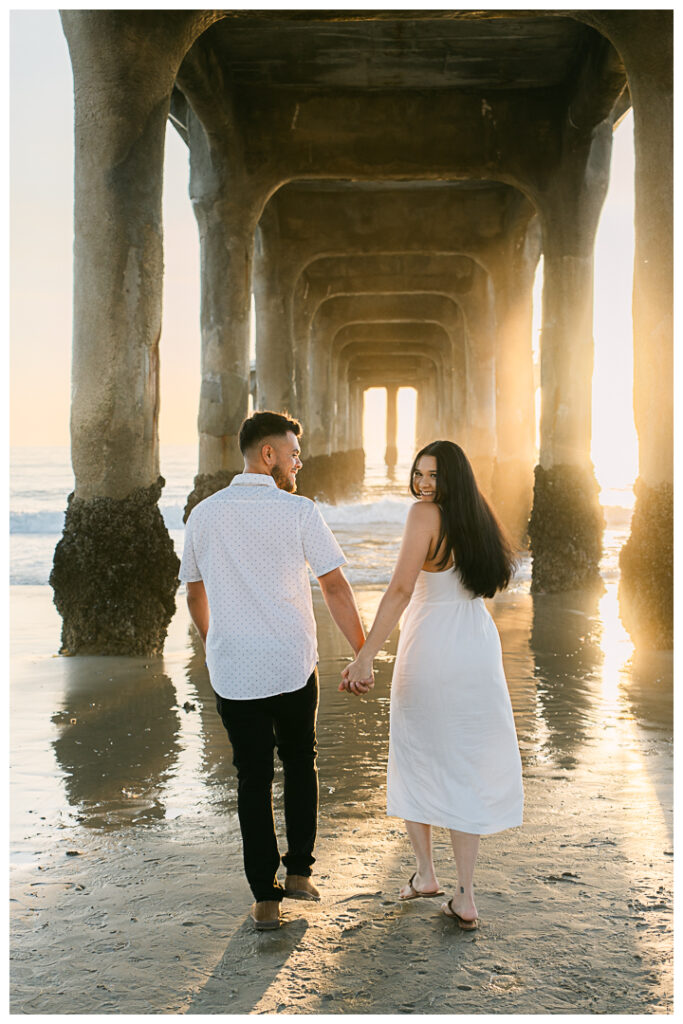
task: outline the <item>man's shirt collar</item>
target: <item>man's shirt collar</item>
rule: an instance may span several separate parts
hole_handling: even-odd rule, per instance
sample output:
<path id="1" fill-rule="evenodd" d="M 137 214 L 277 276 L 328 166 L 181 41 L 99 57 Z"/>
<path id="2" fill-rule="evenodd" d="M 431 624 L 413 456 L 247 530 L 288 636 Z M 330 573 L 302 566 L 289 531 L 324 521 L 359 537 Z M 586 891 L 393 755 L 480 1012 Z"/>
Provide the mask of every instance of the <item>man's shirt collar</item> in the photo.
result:
<path id="1" fill-rule="evenodd" d="M 241 473 L 234 476 L 229 486 L 237 485 L 238 486 L 248 485 L 253 486 L 268 486 L 278 488 L 272 476 L 258 473 Z"/>

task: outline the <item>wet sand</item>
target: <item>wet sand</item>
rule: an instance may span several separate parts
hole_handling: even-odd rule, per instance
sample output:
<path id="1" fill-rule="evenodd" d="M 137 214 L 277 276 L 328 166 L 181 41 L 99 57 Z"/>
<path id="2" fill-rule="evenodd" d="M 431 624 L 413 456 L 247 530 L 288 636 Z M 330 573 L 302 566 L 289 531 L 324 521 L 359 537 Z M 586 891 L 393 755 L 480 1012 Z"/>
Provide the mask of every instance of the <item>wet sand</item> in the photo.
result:
<path id="1" fill-rule="evenodd" d="M 475 879 L 480 931 L 465 934 L 439 914 L 440 899 L 398 903 L 397 890 L 414 870 L 401 822 L 383 814 L 389 689 L 396 633 L 381 658 L 372 696 L 358 700 L 335 690 L 346 647 L 318 601 L 321 691 L 319 723 L 320 823 L 315 879 L 324 895 L 320 905 L 284 901 L 286 926 L 276 933 L 255 933 L 246 917 L 251 897 L 243 875 L 236 812 L 234 769 L 199 651 L 192 643 L 182 598 L 163 659 L 57 658 L 59 623 L 48 587 L 15 587 L 12 597 L 11 765 L 12 1012 L 45 1014 L 428 1013 L 672 1013 L 672 675 L 670 654 L 635 657 L 616 616 L 615 584 L 603 596 L 569 595 L 533 599 L 523 592 L 503 595 L 490 605 L 501 634 L 524 766 L 526 801 L 524 826 L 483 840 Z M 435 829 L 435 858 L 441 886 L 450 894 L 456 878 L 446 831 Z M 358 591 L 363 617 L 370 621 L 381 592 L 371 588 Z M 282 836 L 280 773 L 275 784 L 276 815 Z"/>

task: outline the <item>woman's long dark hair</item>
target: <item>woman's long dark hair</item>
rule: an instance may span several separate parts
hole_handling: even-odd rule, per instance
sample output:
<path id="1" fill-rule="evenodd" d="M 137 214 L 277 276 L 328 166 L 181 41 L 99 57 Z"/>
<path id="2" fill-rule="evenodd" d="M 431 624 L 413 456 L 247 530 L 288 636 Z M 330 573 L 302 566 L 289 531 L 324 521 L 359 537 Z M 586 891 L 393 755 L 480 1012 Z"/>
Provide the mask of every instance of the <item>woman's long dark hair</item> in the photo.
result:
<path id="1" fill-rule="evenodd" d="M 454 570 L 459 572 L 464 586 L 477 596 L 490 597 L 507 586 L 515 570 L 515 552 L 509 539 L 477 485 L 471 465 L 462 449 L 451 441 L 437 440 L 422 448 L 415 457 L 410 473 L 410 490 L 414 497 L 420 497 L 414 486 L 414 474 L 419 459 L 423 456 L 436 457 L 437 470 L 435 501 L 441 511 L 441 528 L 434 555 L 443 548 L 443 554 L 437 563 L 437 569 L 445 569 L 452 555 L 454 559 Z"/>

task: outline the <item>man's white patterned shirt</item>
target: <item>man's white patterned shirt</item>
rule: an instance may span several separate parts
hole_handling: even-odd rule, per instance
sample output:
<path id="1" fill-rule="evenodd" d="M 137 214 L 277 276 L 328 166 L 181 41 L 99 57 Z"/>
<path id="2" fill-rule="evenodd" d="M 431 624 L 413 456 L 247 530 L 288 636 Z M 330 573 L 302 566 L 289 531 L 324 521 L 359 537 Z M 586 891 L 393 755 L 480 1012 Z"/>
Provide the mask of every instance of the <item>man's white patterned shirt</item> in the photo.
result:
<path id="1" fill-rule="evenodd" d="M 234 477 L 230 485 L 197 504 L 187 520 L 180 578 L 184 582 L 204 581 L 209 604 L 210 620 L 207 641 L 207 660 L 212 687 L 222 697 L 233 699 L 260 698 L 303 688 L 317 661 L 317 642 L 308 565 L 317 578 L 345 564 L 345 556 L 313 500 L 280 490 L 271 476 L 244 472 Z"/>

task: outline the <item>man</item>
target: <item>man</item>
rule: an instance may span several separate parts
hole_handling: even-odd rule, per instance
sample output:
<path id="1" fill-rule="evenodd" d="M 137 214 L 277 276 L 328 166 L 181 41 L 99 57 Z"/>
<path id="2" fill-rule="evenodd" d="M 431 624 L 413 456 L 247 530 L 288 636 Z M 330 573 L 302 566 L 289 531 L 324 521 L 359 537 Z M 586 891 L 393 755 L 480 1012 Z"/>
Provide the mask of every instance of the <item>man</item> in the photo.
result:
<path id="1" fill-rule="evenodd" d="M 217 706 L 231 743 L 238 780 L 238 807 L 246 875 L 255 900 L 250 912 L 257 930 L 279 928 L 282 897 L 319 900 L 319 893 L 310 880 L 317 826 L 318 794 L 315 723 L 318 703 L 317 646 L 308 565 L 318 579 L 331 615 L 356 654 L 364 643 L 364 633 L 353 594 L 341 568 L 346 558 L 313 501 L 295 494 L 297 473 L 302 467 L 299 444 L 301 424 L 287 416 L 268 411 L 254 413 L 240 426 L 239 443 L 244 459 L 244 472 L 234 477 L 230 485 L 196 505 L 187 522 L 180 577 L 187 585 L 188 609 L 204 644 Z M 273 751 L 276 744 L 284 768 L 284 799 L 288 852 L 282 859 L 287 871 L 284 889 L 275 877 L 280 861 L 272 810 Z M 357 694 L 368 691 L 372 678 L 348 689 Z"/>

